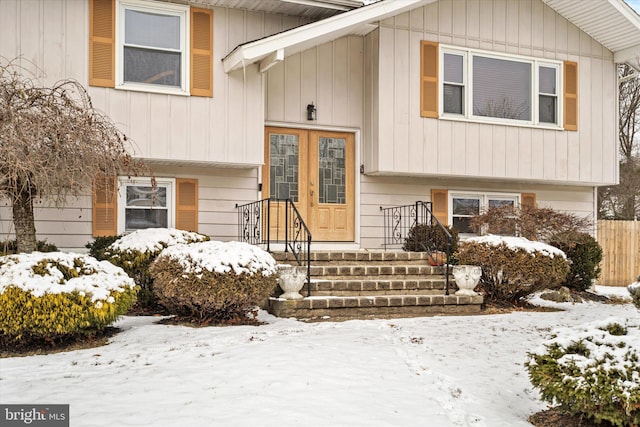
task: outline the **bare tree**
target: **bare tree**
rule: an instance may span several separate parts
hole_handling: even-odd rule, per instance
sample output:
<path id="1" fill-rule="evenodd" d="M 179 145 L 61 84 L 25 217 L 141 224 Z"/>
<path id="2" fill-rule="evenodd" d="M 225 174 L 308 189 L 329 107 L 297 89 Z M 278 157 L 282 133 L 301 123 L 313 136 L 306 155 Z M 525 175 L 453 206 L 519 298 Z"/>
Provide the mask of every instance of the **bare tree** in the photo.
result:
<path id="1" fill-rule="evenodd" d="M 63 80 L 50 87 L 43 86 L 25 69 L 17 65 L 17 60 L 8 61 L 0 57 L 0 198 L 8 199 L 12 205 L 13 220 L 19 252 L 32 252 L 36 246 L 36 233 L 34 219 L 34 201 L 46 201 L 60 208 L 65 206 L 70 197 L 76 197 L 87 192 L 91 187 L 93 180 L 102 175 L 113 176 L 122 174 L 137 175 L 148 172 L 144 164 L 131 156 L 127 150 L 127 138 L 110 119 L 93 108 L 90 97 L 84 87 L 75 80 Z"/>
<path id="2" fill-rule="evenodd" d="M 619 77 L 621 81 L 619 88 L 619 148 L 621 157 L 620 162 L 620 184 L 616 186 L 601 187 L 598 192 L 599 218 L 624 219 L 628 220 L 640 217 L 640 142 L 638 138 L 640 134 L 640 76 L 634 74 L 632 68 L 626 64 L 619 67 Z"/>

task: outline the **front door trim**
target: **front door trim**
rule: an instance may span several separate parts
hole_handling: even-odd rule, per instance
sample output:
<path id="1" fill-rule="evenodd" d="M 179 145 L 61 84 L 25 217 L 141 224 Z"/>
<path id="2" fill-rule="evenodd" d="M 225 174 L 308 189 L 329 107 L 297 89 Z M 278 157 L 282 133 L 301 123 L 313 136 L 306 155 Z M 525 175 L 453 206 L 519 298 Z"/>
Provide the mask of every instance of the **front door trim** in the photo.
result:
<path id="1" fill-rule="evenodd" d="M 264 126 L 266 133 L 266 128 L 270 127 L 288 129 L 296 129 L 312 131 L 316 130 L 320 131 L 353 133 L 354 137 L 354 168 L 355 172 L 354 181 L 354 240 L 352 243 L 346 242 L 314 242 L 314 247 L 321 245 L 326 248 L 335 247 L 347 247 L 350 249 L 356 249 L 360 248 L 360 240 L 361 236 L 360 229 L 360 199 L 360 180 L 359 175 L 361 160 L 361 131 L 356 128 L 337 126 L 325 126 L 309 124 L 293 123 L 274 121 L 266 121 Z M 259 188 L 264 188 L 263 177 L 263 170 L 266 161 L 258 172 L 258 180 Z M 269 153 L 265 152 L 262 157 L 266 159 Z"/>

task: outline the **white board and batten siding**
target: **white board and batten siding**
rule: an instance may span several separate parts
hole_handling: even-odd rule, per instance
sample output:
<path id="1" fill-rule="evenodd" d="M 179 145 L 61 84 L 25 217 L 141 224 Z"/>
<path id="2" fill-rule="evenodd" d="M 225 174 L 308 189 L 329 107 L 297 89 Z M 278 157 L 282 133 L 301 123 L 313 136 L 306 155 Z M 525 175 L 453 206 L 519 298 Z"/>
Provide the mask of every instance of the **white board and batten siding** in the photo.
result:
<path id="1" fill-rule="evenodd" d="M 265 119 L 267 123 L 286 124 L 349 128 L 356 130 L 361 129 L 363 125 L 364 56 L 364 39 L 360 36 L 347 36 L 288 57 L 282 62 L 274 66 L 266 72 L 266 110 Z M 306 116 L 307 106 L 310 102 L 314 104 L 317 110 L 317 120 L 309 123 Z"/>
<path id="2" fill-rule="evenodd" d="M 590 186 L 616 183 L 617 177 L 617 154 L 615 66 L 610 52 L 539 0 L 518 2 L 503 0 L 442 0 L 383 21 L 379 29 L 367 35 L 365 42 L 365 68 L 375 70 L 365 90 L 365 132 L 371 136 L 371 143 L 365 145 L 364 160 L 367 172 L 383 174 L 409 174 L 429 176 L 462 176 L 558 184 L 563 183 Z M 578 78 L 579 120 L 577 132 L 452 120 L 424 118 L 420 116 L 420 40 L 436 41 L 442 44 L 558 61 L 574 61 L 578 63 Z"/>
<path id="3" fill-rule="evenodd" d="M 227 74 L 223 70 L 221 59 L 238 44 L 295 27 L 306 22 L 301 18 L 217 7 L 213 9 L 214 23 L 213 98 L 164 95 L 88 86 L 89 1 L 83 0 L 0 0 L 0 55 L 7 59 L 20 57 L 19 64 L 34 71 L 43 84 L 51 84 L 65 78 L 74 78 L 87 87 L 95 107 L 109 116 L 132 140 L 132 150 L 136 156 L 158 161 L 152 164 L 156 177 L 197 178 L 199 187 L 199 231 L 219 240 L 237 239 L 237 212 L 234 205 L 257 200 L 258 166 L 263 163 L 263 130 L 261 118 L 264 114 L 263 78 L 255 65 Z M 36 227 L 38 239 L 45 239 L 66 250 L 85 250 L 84 245 L 91 240 L 91 196 L 87 195 L 70 201 L 66 208 L 61 210 L 44 204 L 36 209 Z M 0 240 L 15 238 L 9 203 L 3 200 L 0 209 Z M 194 163 L 208 167 L 193 167 Z M 161 163 L 175 166 L 157 166 Z"/>

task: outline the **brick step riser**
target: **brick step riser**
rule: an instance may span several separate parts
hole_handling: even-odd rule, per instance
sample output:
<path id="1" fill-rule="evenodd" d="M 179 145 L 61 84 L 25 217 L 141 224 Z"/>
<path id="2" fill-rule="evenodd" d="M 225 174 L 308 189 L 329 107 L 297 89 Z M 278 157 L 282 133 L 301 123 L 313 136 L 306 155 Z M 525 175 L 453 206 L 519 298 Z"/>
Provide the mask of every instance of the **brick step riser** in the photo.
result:
<path id="1" fill-rule="evenodd" d="M 341 276 L 365 276 L 369 277 L 388 276 L 439 276 L 443 277 L 443 273 L 438 267 L 422 266 L 408 266 L 404 265 L 400 266 L 325 266 L 327 267 L 311 265 L 311 277 Z"/>
<path id="2" fill-rule="evenodd" d="M 444 289 L 431 289 L 409 290 L 386 290 L 364 291 L 312 291 L 311 295 L 314 297 L 343 297 L 366 296 L 385 296 L 408 295 L 444 295 Z M 450 290 L 450 294 L 454 292 L 454 290 Z M 301 294 L 306 295 L 303 290 Z"/>
<path id="3" fill-rule="evenodd" d="M 355 262 L 410 262 L 408 263 L 418 262 L 427 263 L 428 258 L 428 254 L 417 252 L 326 252 L 311 252 L 311 264 L 321 263 L 342 262 L 350 263 Z M 294 256 L 289 253 L 271 253 L 275 260 L 279 262 L 295 262 Z"/>

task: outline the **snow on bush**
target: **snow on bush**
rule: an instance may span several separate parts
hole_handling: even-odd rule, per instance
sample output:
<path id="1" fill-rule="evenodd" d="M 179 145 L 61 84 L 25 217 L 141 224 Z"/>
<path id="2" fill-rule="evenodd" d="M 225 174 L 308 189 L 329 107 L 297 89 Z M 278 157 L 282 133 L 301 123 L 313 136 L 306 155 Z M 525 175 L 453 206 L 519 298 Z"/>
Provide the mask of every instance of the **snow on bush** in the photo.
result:
<path id="1" fill-rule="evenodd" d="M 138 297 L 138 306 L 155 310 L 157 303 L 153 293 L 153 279 L 150 275 L 148 270 L 151 263 L 165 248 L 173 246 L 208 241 L 210 237 L 198 233 L 168 228 L 148 228 L 134 231 L 119 238 L 104 250 L 105 259 L 122 268 L 130 275 L 141 288 Z"/>
<path id="2" fill-rule="evenodd" d="M 221 321 L 242 318 L 254 312 L 255 306 L 262 304 L 275 289 L 277 284 L 276 263 L 272 256 L 260 248 L 245 243 L 209 241 L 187 245 L 176 245 L 163 250 L 149 268 L 154 280 L 154 291 L 160 303 L 173 314 L 194 319 L 203 322 Z"/>
<path id="3" fill-rule="evenodd" d="M 629 325 L 625 320 L 610 318 L 586 324 L 577 328 L 559 328 L 553 332 L 552 338 L 528 355 L 529 359 L 526 364 L 532 384 L 540 390 L 542 399 L 551 404 L 558 404 L 562 409 L 574 414 L 583 414 L 599 423 L 606 420 L 617 426 L 628 426 L 640 424 L 640 328 L 638 324 Z"/>
<path id="4" fill-rule="evenodd" d="M 562 251 L 550 245 L 540 242 L 536 242 L 520 237 L 488 235 L 479 237 L 467 239 L 459 245 L 458 254 L 458 263 L 482 266 L 482 277 L 480 285 L 486 297 L 491 300 L 507 301 L 513 303 L 530 294 L 548 288 L 559 287 L 569 271 L 569 262 Z"/>
<path id="5" fill-rule="evenodd" d="M 87 255 L 57 252 L 41 253 L 36 252 L 28 254 L 19 254 L 0 257 L 0 334 L 19 339 L 24 335 L 35 336 L 46 336 L 98 330 L 108 325 L 128 310 L 135 300 L 136 289 L 134 281 L 120 268 L 105 261 L 99 261 Z"/>
<path id="6" fill-rule="evenodd" d="M 632 298 L 633 302 L 636 307 L 640 309 L 640 276 L 639 276 L 637 281 L 627 286 L 627 288 Z"/>

